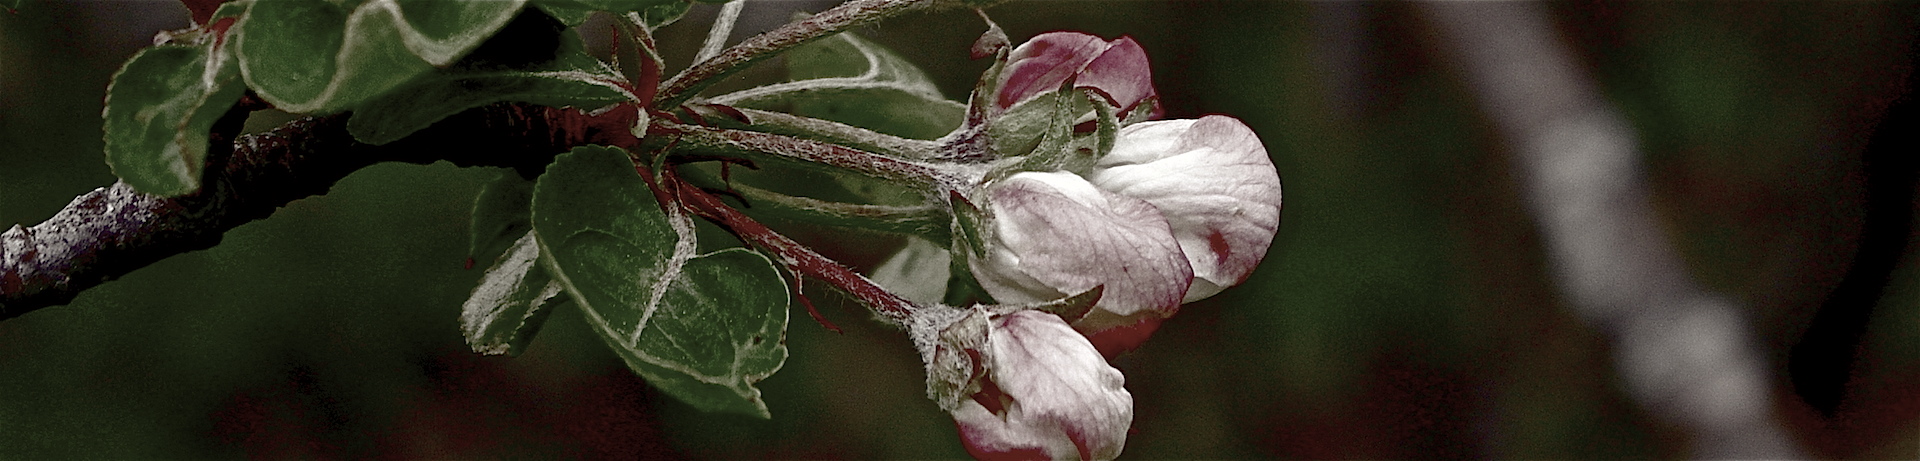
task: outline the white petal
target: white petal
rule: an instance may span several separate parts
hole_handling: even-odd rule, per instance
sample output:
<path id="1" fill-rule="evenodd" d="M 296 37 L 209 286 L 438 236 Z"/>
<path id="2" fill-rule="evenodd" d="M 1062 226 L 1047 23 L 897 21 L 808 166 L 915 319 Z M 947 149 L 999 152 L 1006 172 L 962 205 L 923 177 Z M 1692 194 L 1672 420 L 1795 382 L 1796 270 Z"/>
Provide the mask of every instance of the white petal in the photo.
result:
<path id="1" fill-rule="evenodd" d="M 953 413 L 961 428 L 963 438 L 976 454 L 1036 450 L 1053 459 L 1110 459 L 1120 455 L 1132 417 L 1132 396 L 1124 388 L 1124 375 L 1109 365 L 1087 340 L 1055 315 L 1034 311 L 1022 311 L 997 318 L 990 335 L 991 351 L 990 377 L 1010 400 L 1002 414 L 995 414 L 975 401 L 967 401 Z"/>
<path id="2" fill-rule="evenodd" d="M 1163 213 L 1192 268 L 1195 279 L 1182 301 L 1189 302 L 1205 298 L 1244 280 L 1264 256 L 1277 229 L 1282 196 L 1279 178 L 1259 138 L 1239 120 L 1223 116 L 1208 116 L 1200 119 L 1145 122 L 1122 128 L 1113 150 L 1088 177 L 1100 189 L 1147 201 Z"/>
<path id="3" fill-rule="evenodd" d="M 1130 325 L 1143 316 L 1169 317 L 1176 310 L 1192 279 L 1192 271 L 1162 213 L 1147 202 L 1098 190 L 1084 179 L 1069 173 L 1018 173 L 989 187 L 988 204 L 994 224 L 988 258 L 969 260 L 978 281 L 1000 303 L 1024 303 L 1055 299 L 1101 286 L 1106 286 L 1093 314 L 1075 323 L 1076 328 L 1089 333 L 1120 325 Z"/>
<path id="4" fill-rule="evenodd" d="M 909 300 L 923 304 L 935 304 L 942 300 L 946 292 L 951 266 L 951 255 L 947 249 L 921 238 L 910 237 L 907 244 L 894 255 L 873 270 L 870 276 L 873 282 Z"/>

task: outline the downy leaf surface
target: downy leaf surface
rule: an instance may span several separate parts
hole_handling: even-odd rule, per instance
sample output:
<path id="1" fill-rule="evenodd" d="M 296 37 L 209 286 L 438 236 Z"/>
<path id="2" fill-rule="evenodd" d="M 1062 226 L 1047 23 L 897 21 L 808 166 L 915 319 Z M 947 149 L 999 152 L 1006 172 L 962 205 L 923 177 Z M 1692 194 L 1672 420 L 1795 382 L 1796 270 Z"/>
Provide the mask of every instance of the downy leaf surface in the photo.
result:
<path id="1" fill-rule="evenodd" d="M 214 124 L 245 93 L 239 71 L 223 40 L 209 36 L 196 45 L 159 45 L 140 51 L 121 68 L 110 84 L 103 113 L 104 140 L 107 160 L 116 175 L 139 191 L 160 196 L 185 195 L 198 190 L 206 161 L 209 133 Z"/>
<path id="2" fill-rule="evenodd" d="M 616 71 L 586 53 L 578 34 L 567 32 L 556 59 L 532 69 L 445 69 L 433 71 L 386 94 L 373 98 L 355 109 L 347 125 L 348 131 L 363 143 L 382 144 L 398 140 L 448 116 L 470 109 L 498 102 L 522 102 L 553 107 L 575 107 L 588 110 L 636 98 L 620 86 L 622 79 Z"/>
<path id="3" fill-rule="evenodd" d="M 479 45 L 516 16 L 526 0 L 272 0 L 254 2 L 248 14 L 236 24 L 233 38 L 247 85 L 276 107 L 289 112 L 317 114 L 337 112 L 389 91 L 435 68 L 447 66 Z"/>
<path id="4" fill-rule="evenodd" d="M 964 104 L 945 99 L 923 71 L 894 52 L 849 33 L 841 33 L 797 47 L 785 55 L 791 81 L 736 92 L 712 98 L 715 103 L 756 109 L 789 111 L 793 114 L 830 120 L 907 138 L 934 139 L 949 133 L 960 125 L 966 110 Z"/>
<path id="5" fill-rule="evenodd" d="M 517 355 L 524 350 L 555 307 L 569 299 L 562 295 L 562 286 L 538 266 L 539 252 L 535 237 L 529 230 L 490 267 L 463 306 L 461 325 L 468 344 L 475 352 L 488 355 Z"/>
<path id="6" fill-rule="evenodd" d="M 686 0 L 531 0 L 533 4 L 569 27 L 581 25 L 594 11 L 604 11 L 614 13 L 639 12 L 650 28 L 657 28 L 674 22 L 686 13 L 692 4 Z"/>
<path id="7" fill-rule="evenodd" d="M 578 148 L 557 158 L 535 185 L 533 221 L 541 264 L 583 311 L 583 316 L 632 369 L 668 394 L 703 410 L 739 413 L 765 418 L 771 416 L 755 384 L 781 368 L 788 353 L 784 343 L 789 301 L 786 285 L 770 260 L 760 254 L 737 248 L 695 256 L 692 224 L 683 216 L 667 216 L 622 149 L 595 146 Z"/>

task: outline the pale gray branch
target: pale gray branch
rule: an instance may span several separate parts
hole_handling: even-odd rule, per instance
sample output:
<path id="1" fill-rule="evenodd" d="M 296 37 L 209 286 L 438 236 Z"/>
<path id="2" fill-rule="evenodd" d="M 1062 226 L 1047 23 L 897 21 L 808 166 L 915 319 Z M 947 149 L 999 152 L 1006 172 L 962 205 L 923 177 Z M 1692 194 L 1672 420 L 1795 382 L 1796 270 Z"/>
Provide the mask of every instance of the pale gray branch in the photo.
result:
<path id="1" fill-rule="evenodd" d="M 1578 68 L 1567 45 L 1556 36 L 1543 4 L 1520 2 L 1432 3 L 1423 5 L 1498 132 L 1513 145 L 1513 159 L 1527 195 L 1526 200 L 1546 243 L 1554 278 L 1580 316 L 1613 340 L 1619 370 L 1630 394 L 1643 408 L 1694 433 L 1692 456 L 1707 458 L 1774 459 L 1804 456 L 1772 414 L 1774 408 L 1765 363 L 1743 310 L 1730 299 L 1697 286 L 1661 229 L 1642 170 L 1633 131 L 1619 113 L 1604 103 L 1594 83 Z"/>

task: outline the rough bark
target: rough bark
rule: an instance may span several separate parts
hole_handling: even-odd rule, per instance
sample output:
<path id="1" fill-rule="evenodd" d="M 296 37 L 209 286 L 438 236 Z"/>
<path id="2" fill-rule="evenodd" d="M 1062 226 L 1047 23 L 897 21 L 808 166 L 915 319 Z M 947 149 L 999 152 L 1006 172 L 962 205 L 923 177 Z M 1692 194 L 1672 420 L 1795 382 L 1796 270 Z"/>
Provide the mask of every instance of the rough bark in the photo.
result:
<path id="1" fill-rule="evenodd" d="M 558 110 L 525 105 L 499 104 L 476 109 L 448 118 L 403 140 L 376 146 L 357 142 L 345 129 L 346 115 L 302 118 L 265 133 L 234 137 L 249 108 L 239 106 L 216 126 L 212 146 L 232 146 L 228 152 L 211 152 L 200 192 L 170 199 L 139 193 L 121 181 L 79 196 L 50 219 L 30 227 L 15 226 L 0 234 L 0 321 L 73 300 L 78 293 L 175 254 L 209 248 L 219 243 L 226 231 L 266 216 L 294 200 L 326 193 L 333 184 L 357 170 L 381 162 L 429 163 L 444 160 L 463 166 L 495 166 L 520 168 L 524 174 L 535 173 L 555 156 L 586 137 L 581 125 L 554 122 L 570 115 Z"/>

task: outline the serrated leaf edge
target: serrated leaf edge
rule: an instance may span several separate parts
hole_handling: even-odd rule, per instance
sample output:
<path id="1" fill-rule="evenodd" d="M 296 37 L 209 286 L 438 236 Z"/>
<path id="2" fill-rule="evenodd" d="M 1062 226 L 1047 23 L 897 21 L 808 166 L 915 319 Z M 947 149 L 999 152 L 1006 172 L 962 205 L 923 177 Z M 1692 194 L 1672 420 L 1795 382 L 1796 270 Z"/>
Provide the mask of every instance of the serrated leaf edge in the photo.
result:
<path id="1" fill-rule="evenodd" d="M 518 340 L 521 327 L 516 326 L 514 333 L 503 342 L 488 341 L 487 330 L 522 285 L 528 273 L 536 269 L 539 262 L 537 239 L 530 229 L 503 255 L 488 269 L 462 306 L 461 327 L 468 344 L 475 352 L 488 355 L 512 354 L 513 343 Z M 523 323 L 539 314 L 542 310 L 553 308 L 547 303 L 563 289 L 557 281 L 548 281 L 529 303 L 533 304 L 517 319 Z"/>
<path id="2" fill-rule="evenodd" d="M 483 42 L 520 13 L 527 0 L 484 0 L 489 1 L 505 1 L 515 4 L 501 15 L 491 18 L 477 27 L 467 27 L 460 35 L 444 40 L 437 40 L 426 36 L 408 23 L 396 0 L 371 0 L 352 13 L 357 16 L 363 11 L 375 8 L 387 11 L 394 20 L 408 49 L 431 65 L 442 67 L 450 64 Z M 348 27 L 349 34 L 354 29 Z M 349 25 L 353 24 L 350 16 Z"/>
<path id="3" fill-rule="evenodd" d="M 259 94 L 280 110 L 295 113 L 309 113 L 325 108 L 338 109 L 342 107 L 330 107 L 343 87 L 342 69 L 350 67 L 348 63 L 371 47 L 368 40 L 355 40 L 355 36 L 366 35 L 367 21 L 376 14 L 385 13 L 385 20 L 392 22 L 395 31 L 400 34 L 404 47 L 422 62 L 435 67 L 444 67 L 482 43 L 483 39 L 464 44 L 443 44 L 422 34 L 406 21 L 396 0 L 372 0 L 350 11 L 341 30 L 346 39 L 339 50 L 333 55 L 333 74 L 328 76 L 327 87 L 306 101 L 291 101 L 282 99 L 272 92 L 264 91 Z M 475 31 L 483 31 L 489 37 L 519 13 L 527 0 L 501 0 L 517 3 L 508 14 L 504 14 L 481 27 L 469 28 L 469 33 L 458 40 L 468 40 Z M 263 87 L 256 83 L 249 66 L 241 64 L 241 70 L 250 87 Z M 417 73 L 398 81 L 388 82 L 389 90 L 397 88 L 406 81 L 418 77 Z M 241 30 L 251 30 L 240 24 L 234 25 Z M 251 15 L 242 17 L 241 22 L 249 21 Z M 245 40 L 245 34 L 241 34 L 238 40 Z M 245 55 L 239 58 L 245 62 Z"/>
<path id="4" fill-rule="evenodd" d="M 741 391 L 759 401 L 760 392 L 753 384 L 777 371 L 780 367 L 773 368 L 766 375 L 730 373 L 744 378 L 738 381 L 702 373 L 683 364 L 656 356 L 630 347 L 622 347 L 627 352 L 650 365 L 662 368 L 689 376 L 702 383 L 711 384 Z M 560 282 L 564 289 L 581 307 L 586 319 L 606 337 L 619 337 L 618 333 L 605 318 L 598 313 L 592 304 L 563 271 L 559 269 L 558 262 L 552 259 L 552 252 L 543 238 L 539 240 L 542 267 L 548 269 L 553 277 Z M 693 258 L 713 256 L 732 251 L 751 252 L 743 249 L 732 248 L 699 255 Z M 738 371 L 740 364 L 740 358 L 737 353 L 729 371 Z M 643 332 L 650 325 L 646 321 L 636 324 L 636 332 Z"/>
<path id="5" fill-rule="evenodd" d="M 242 96 L 244 88 L 222 88 L 241 76 L 237 69 L 223 81 L 219 78 L 222 66 L 232 65 L 225 47 L 218 40 L 214 43 L 196 46 L 174 45 L 160 45 L 142 50 L 121 67 L 112 80 L 116 82 L 129 66 L 147 53 L 167 49 L 198 49 L 192 51 L 207 54 L 200 73 L 200 88 L 206 91 L 198 92 L 197 102 L 185 111 L 184 117 L 176 121 L 171 140 L 163 145 L 160 155 L 167 158 L 178 158 L 178 162 L 169 162 L 167 170 L 175 176 L 178 185 L 185 185 L 185 189 L 175 188 L 152 190 L 136 187 L 143 192 L 164 196 L 177 196 L 193 192 L 200 187 L 199 174 L 192 168 L 204 166 L 209 133 L 185 129 L 196 120 L 195 115 L 217 99 L 224 99 L 230 104 Z M 120 165 L 114 161 L 118 156 L 114 154 L 126 146 L 110 135 L 104 140 L 110 169 L 117 169 Z M 149 106 L 135 112 L 135 121 L 154 119 L 156 106 Z M 107 111 L 113 108 L 113 82 L 110 82 L 102 110 L 104 119 Z M 195 149 L 195 144 L 199 144 L 200 165 L 193 165 L 192 153 Z M 218 97 L 223 89 L 233 94 L 225 98 Z M 175 96 L 186 96 L 191 93 L 182 91 Z"/>

